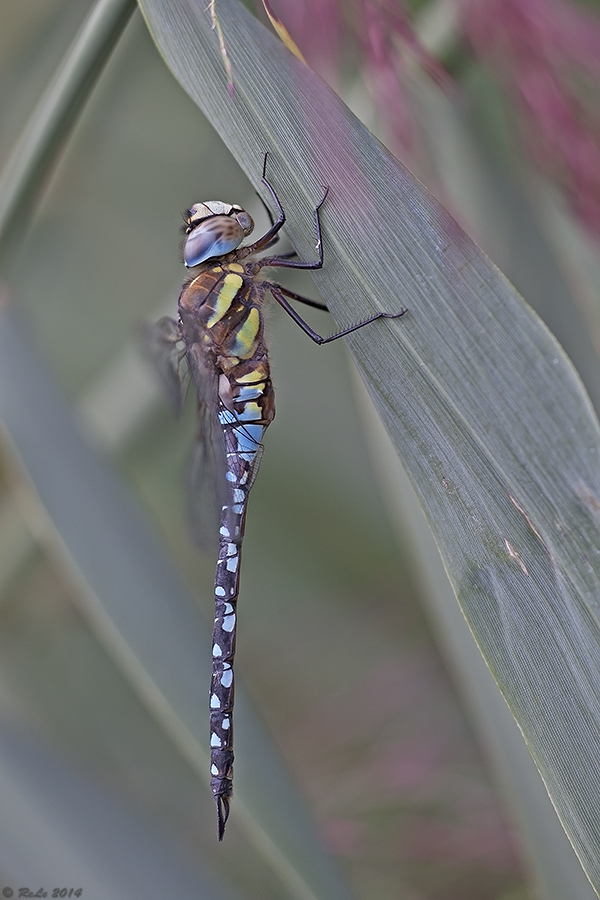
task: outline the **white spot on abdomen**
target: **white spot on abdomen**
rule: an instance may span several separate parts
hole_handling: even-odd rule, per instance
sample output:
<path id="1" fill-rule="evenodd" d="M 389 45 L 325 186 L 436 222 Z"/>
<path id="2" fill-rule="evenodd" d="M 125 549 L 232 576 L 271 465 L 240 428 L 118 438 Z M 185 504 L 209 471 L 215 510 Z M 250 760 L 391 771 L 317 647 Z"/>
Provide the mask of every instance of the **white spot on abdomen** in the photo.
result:
<path id="1" fill-rule="evenodd" d="M 235 620 L 236 618 L 234 613 L 224 617 L 222 624 L 222 629 L 229 633 L 232 632 L 235 626 Z"/>

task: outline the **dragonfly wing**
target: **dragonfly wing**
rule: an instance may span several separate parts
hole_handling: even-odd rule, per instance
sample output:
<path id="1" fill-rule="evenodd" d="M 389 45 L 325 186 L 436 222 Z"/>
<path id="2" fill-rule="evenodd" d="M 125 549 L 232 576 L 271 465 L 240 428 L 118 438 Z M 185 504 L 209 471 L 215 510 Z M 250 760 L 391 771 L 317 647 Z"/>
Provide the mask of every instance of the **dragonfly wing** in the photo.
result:
<path id="1" fill-rule="evenodd" d="M 206 404 L 200 402 L 198 410 L 199 426 L 198 436 L 193 448 L 188 475 L 188 502 L 192 532 L 195 540 L 204 550 L 213 551 L 218 548 L 219 528 L 222 507 L 229 502 L 229 492 L 225 475 L 225 450 L 223 437 L 213 414 Z"/>
<path id="2" fill-rule="evenodd" d="M 226 452 L 224 435 L 218 419 L 219 402 L 217 372 L 203 356 L 197 344 L 188 349 L 188 362 L 192 378 L 198 394 L 198 434 L 192 452 L 187 483 L 191 524 L 194 538 L 203 549 L 213 551 L 218 547 L 219 529 L 222 507 L 230 502 L 231 491 L 226 478 Z"/>
<path id="3" fill-rule="evenodd" d="M 163 317 L 154 325 L 143 325 L 142 330 L 142 336 L 144 343 L 144 354 L 152 363 L 158 374 L 169 399 L 177 411 L 181 409 L 183 392 L 182 385 L 181 364 L 184 357 L 181 330 L 178 322 L 169 317 Z"/>

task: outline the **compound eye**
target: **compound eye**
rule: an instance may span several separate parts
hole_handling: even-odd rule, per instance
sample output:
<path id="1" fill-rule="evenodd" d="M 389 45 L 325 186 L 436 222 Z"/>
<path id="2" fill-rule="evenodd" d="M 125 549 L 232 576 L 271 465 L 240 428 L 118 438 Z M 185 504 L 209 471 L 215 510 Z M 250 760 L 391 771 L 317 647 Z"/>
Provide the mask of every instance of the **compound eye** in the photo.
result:
<path id="1" fill-rule="evenodd" d="M 235 217 L 243 231 L 245 236 L 249 235 L 252 231 L 254 227 L 254 223 L 252 217 L 245 211 L 243 210 L 237 213 Z"/>
<path id="2" fill-rule="evenodd" d="M 184 243 L 183 252 L 183 260 L 186 267 L 190 268 L 198 265 L 208 259 L 220 257 L 236 249 L 244 238 L 244 233 L 238 222 L 227 216 L 213 216 L 202 221 L 190 231 Z"/>

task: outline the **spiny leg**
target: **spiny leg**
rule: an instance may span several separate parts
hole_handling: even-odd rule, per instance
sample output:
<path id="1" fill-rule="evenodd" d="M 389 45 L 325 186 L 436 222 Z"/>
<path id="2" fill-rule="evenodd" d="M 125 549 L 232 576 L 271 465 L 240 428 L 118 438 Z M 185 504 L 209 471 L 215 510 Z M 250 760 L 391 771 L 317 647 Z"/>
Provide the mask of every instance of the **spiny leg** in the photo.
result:
<path id="1" fill-rule="evenodd" d="M 276 206 L 278 218 L 274 221 L 268 208 L 269 217 L 272 223 L 271 228 L 257 241 L 245 249 L 254 254 L 263 251 L 274 243 L 279 232 L 285 223 L 286 217 L 283 207 L 275 190 L 266 177 L 266 168 L 268 156 L 268 151 L 264 156 L 261 181 L 267 188 Z M 325 187 L 323 197 L 314 210 L 317 243 L 316 247 L 319 253 L 318 259 L 314 262 L 307 262 L 293 261 L 290 257 L 296 254 L 283 254 L 279 256 L 266 258 L 259 261 L 260 265 L 280 266 L 290 268 L 313 269 L 320 268 L 323 263 L 323 255 L 321 231 L 319 212 L 327 196 L 329 189 Z"/>
<path id="2" fill-rule="evenodd" d="M 270 282 L 266 282 L 269 286 L 273 285 L 278 290 L 287 296 L 296 301 L 317 309 L 327 312 L 329 312 L 329 309 L 327 305 L 323 303 L 296 293 L 278 284 Z"/>
<path id="3" fill-rule="evenodd" d="M 262 237 L 252 244 L 245 248 L 253 253 L 259 252 L 276 242 L 278 234 L 285 223 L 286 219 L 285 213 L 277 195 L 274 189 L 270 183 L 266 178 L 266 168 L 268 156 L 268 151 L 264 155 L 261 181 L 268 189 L 277 207 L 277 218 L 274 222 L 271 212 L 261 197 L 261 201 L 267 210 L 271 223 L 271 227 Z"/>
<path id="4" fill-rule="evenodd" d="M 318 258 L 314 261 L 301 261 L 292 259 L 286 254 L 282 254 L 277 256 L 265 257 L 259 260 L 260 267 L 278 267 L 313 270 L 322 268 L 323 264 L 323 248 L 322 233 L 320 219 L 320 210 L 328 194 L 329 190 L 326 186 L 323 196 L 317 205 L 314 210 L 314 216 L 315 228 L 317 239 L 316 248 L 318 252 Z M 277 201 L 279 208 L 283 212 L 280 202 L 274 190 L 266 179 L 263 180 L 270 190 L 272 194 Z M 260 248 L 265 250 L 268 244 Z"/>
<path id="5" fill-rule="evenodd" d="M 265 210 L 269 219 L 271 229 L 275 224 L 275 220 L 269 207 L 260 194 L 257 191 L 257 195 Z M 261 249 L 266 250 L 278 243 L 281 237 L 280 233 L 277 233 L 266 246 Z M 280 254 L 285 257 L 292 257 L 296 255 L 295 250 Z M 263 178 L 264 176 L 264 165 L 263 167 Z"/>
<path id="6" fill-rule="evenodd" d="M 394 319 L 399 318 L 406 314 L 407 310 L 403 309 L 397 313 L 380 312 L 358 323 L 328 337 L 324 337 L 315 332 L 309 324 L 303 319 L 286 298 L 287 296 L 321 309 L 326 308 L 322 305 L 289 291 L 282 286 L 271 282 L 267 282 L 270 291 L 275 299 L 306 334 L 310 338 L 319 345 L 331 342 L 347 335 L 379 319 Z"/>

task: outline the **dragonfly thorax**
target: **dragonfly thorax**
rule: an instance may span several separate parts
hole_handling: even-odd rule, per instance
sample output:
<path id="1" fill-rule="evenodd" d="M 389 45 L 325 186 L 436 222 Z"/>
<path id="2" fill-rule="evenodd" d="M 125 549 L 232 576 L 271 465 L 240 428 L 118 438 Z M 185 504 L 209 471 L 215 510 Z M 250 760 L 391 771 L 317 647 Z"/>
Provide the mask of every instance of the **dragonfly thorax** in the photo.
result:
<path id="1" fill-rule="evenodd" d="M 183 262 L 188 267 L 194 267 L 209 259 L 220 257 L 236 249 L 244 238 L 252 232 L 254 225 L 252 217 L 240 206 L 228 204 L 218 201 L 207 201 L 190 207 L 186 219 L 186 237 L 183 249 Z"/>

